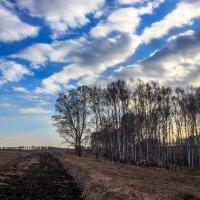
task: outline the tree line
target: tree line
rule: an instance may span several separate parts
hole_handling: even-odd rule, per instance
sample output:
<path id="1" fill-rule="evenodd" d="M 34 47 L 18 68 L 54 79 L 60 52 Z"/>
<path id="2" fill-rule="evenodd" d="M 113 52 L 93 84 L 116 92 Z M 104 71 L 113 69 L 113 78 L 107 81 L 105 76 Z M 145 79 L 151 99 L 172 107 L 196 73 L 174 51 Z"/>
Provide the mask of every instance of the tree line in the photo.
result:
<path id="1" fill-rule="evenodd" d="M 64 151 L 68 149 L 64 148 L 66 149 L 63 148 L 50 146 L 20 146 L 12 147 L 8 147 L 2 146 L 4 147 L 0 147 L 0 150 L 9 150 L 7 151 L 11 150 L 15 150 L 26 151 L 28 150 L 29 151 Z"/>
<path id="2" fill-rule="evenodd" d="M 200 165 L 200 87 L 177 88 L 173 89 L 165 86 L 161 86 L 157 83 L 152 81 L 147 83 L 140 80 L 136 81 L 131 80 L 127 81 L 122 80 L 118 80 L 108 84 L 106 88 L 102 88 L 97 86 L 82 86 L 71 90 L 66 93 L 60 93 L 55 104 L 55 115 L 52 116 L 53 123 L 57 128 L 59 134 L 65 139 L 66 143 L 74 147 L 77 155 L 81 156 L 81 151 L 85 145 L 90 148 L 94 154 L 104 156 L 112 160 L 134 164 L 152 166 L 160 166 L 168 168 L 178 168 L 199 169 Z"/>

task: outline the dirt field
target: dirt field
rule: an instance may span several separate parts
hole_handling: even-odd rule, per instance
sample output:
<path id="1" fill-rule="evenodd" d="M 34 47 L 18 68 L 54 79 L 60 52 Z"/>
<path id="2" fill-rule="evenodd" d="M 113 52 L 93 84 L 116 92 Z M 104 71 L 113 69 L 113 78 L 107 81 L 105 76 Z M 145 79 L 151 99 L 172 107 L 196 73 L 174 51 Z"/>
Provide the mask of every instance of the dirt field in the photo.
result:
<path id="1" fill-rule="evenodd" d="M 54 153 L 53 156 L 49 153 L 45 153 L 10 151 L 0 151 L 0 199 L 5 200 L 22 200 L 26 199 L 45 200 L 63 199 L 68 200 L 82 200 L 82 192 L 75 181 L 74 178 L 80 183 L 83 188 L 83 194 L 87 200 L 167 200 L 165 199 L 174 200 L 200 200 L 200 172 L 187 172 L 180 171 L 176 172 L 158 168 L 145 168 L 127 165 L 109 161 L 105 159 L 101 158 L 97 160 L 93 157 L 84 157 L 80 158 L 67 153 Z M 73 179 L 71 175 L 75 176 Z"/>
<path id="2" fill-rule="evenodd" d="M 82 185 L 84 189 L 84 193 L 89 200 L 120 200 L 133 199 L 156 200 L 163 200 L 167 199 L 178 200 L 189 200 L 193 199 L 198 200 L 200 199 L 200 173 L 179 172 L 171 171 L 165 169 L 155 168 L 144 168 L 135 166 L 131 166 L 113 162 L 103 159 L 96 160 L 95 158 L 90 157 L 86 157 L 80 158 L 70 155 L 63 154 L 57 156 L 63 163 L 63 165 L 71 171 L 71 175 L 72 173 Z"/>
<path id="3" fill-rule="evenodd" d="M 4 167 L 5 166 L 11 165 L 15 163 L 17 163 L 23 160 L 26 156 L 31 154 L 31 152 L 25 151 L 18 151 L 0 150 L 0 168 Z"/>
<path id="4" fill-rule="evenodd" d="M 7 151 L 5 154 L 1 152 L 0 155 L 1 164 L 0 169 L 0 200 L 27 200 L 31 199 L 38 200 L 65 200 L 82 200 L 81 194 L 82 194 L 77 184 L 71 176 L 67 172 L 62 166 L 62 164 L 49 153 L 28 153 L 10 152 L 10 154 Z M 10 155 L 10 159 L 6 162 L 4 160 L 6 155 L 8 156 Z"/>

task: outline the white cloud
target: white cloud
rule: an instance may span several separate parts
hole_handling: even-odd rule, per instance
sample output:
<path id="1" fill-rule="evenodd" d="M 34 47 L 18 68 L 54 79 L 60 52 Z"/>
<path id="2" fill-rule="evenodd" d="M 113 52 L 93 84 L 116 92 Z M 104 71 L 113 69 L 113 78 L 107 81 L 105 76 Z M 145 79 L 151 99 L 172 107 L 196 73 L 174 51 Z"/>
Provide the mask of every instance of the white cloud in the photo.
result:
<path id="1" fill-rule="evenodd" d="M 119 4 L 123 4 L 121 5 L 126 4 L 130 4 L 143 3 L 151 0 L 117 0 L 115 1 Z"/>
<path id="2" fill-rule="evenodd" d="M 29 95 L 25 96 L 26 99 L 31 101 L 34 100 L 32 101 L 37 100 L 38 100 L 39 97 L 35 95 Z"/>
<path id="3" fill-rule="evenodd" d="M 39 99 L 40 100 L 38 100 L 35 102 L 39 105 L 47 105 L 51 104 L 47 101 Z"/>
<path id="4" fill-rule="evenodd" d="M 121 32 L 133 33 L 135 30 L 140 21 L 140 19 L 138 15 L 137 9 L 133 8 L 123 8 L 113 12 L 108 18 L 106 21 L 104 21 L 100 22 L 97 26 L 93 28 L 90 32 L 92 36 L 97 38 L 100 37 L 105 37 L 114 31 Z"/>
<path id="5" fill-rule="evenodd" d="M 0 2 L 0 22 L 1 20 L 0 27 L 0 41 L 5 42 L 9 42 L 21 40 L 28 37 L 33 37 L 37 35 L 39 31 L 39 28 L 28 24 L 21 21 L 17 15 L 1 5 L 2 2 Z"/>
<path id="6" fill-rule="evenodd" d="M 54 74 L 48 78 L 42 81 L 42 87 L 37 88 L 35 92 L 42 93 L 46 93 L 53 94 L 61 90 L 62 86 L 66 84 L 71 80 L 82 78 L 87 75 L 91 75 L 92 76 L 96 74 L 101 73 L 106 70 L 106 69 L 124 61 L 133 54 L 140 41 L 138 37 L 136 36 L 124 34 L 125 35 L 119 35 L 114 38 L 105 38 L 97 39 L 93 41 L 83 41 L 83 44 L 78 47 L 73 49 L 67 56 L 71 57 L 72 64 L 68 66 L 64 67 L 62 71 Z"/>
<path id="7" fill-rule="evenodd" d="M 146 5 L 147 6 L 137 8 L 131 7 L 125 8 L 121 8 L 112 12 L 108 17 L 107 20 L 104 20 L 100 22 L 97 26 L 91 29 L 90 34 L 94 37 L 98 38 L 99 37 L 105 37 L 111 33 L 116 32 L 135 33 L 137 27 L 140 23 L 141 19 L 140 16 L 146 14 L 151 14 L 155 8 L 159 6 L 163 1 L 164 0 L 159 0 L 156 2 L 151 2 Z"/>
<path id="8" fill-rule="evenodd" d="M 57 92 L 61 90 L 61 85 L 67 83 L 71 79 L 77 79 L 91 72 L 90 70 L 73 65 L 71 65 L 67 67 L 64 67 L 62 71 L 54 74 L 48 78 L 43 80 L 42 83 L 42 87 L 40 88 L 41 87 L 36 88 L 36 93 L 41 93 L 54 94 Z"/>
<path id="9" fill-rule="evenodd" d="M 29 93 L 29 92 L 26 88 L 22 87 L 13 87 L 13 91 L 25 93 Z"/>
<path id="10" fill-rule="evenodd" d="M 30 66 L 31 69 L 35 69 L 36 70 L 40 69 L 41 66 L 40 65 L 35 63 L 31 63 Z"/>
<path id="11" fill-rule="evenodd" d="M 90 32 L 93 37 L 74 39 L 63 41 L 56 41 L 51 44 L 35 44 L 12 56 L 12 57 L 25 59 L 32 63 L 33 66 L 44 65 L 48 62 L 63 62 L 65 66 L 60 72 L 58 72 L 43 80 L 41 85 L 35 89 L 36 93 L 54 94 L 60 91 L 64 88 L 69 88 L 70 84 L 70 80 L 74 80 L 78 81 L 78 84 L 85 83 L 89 84 L 94 83 L 96 79 L 102 83 L 104 82 L 101 77 L 100 74 L 108 68 L 124 62 L 134 53 L 136 49 L 142 42 L 140 36 L 134 35 L 138 24 L 140 23 L 140 16 L 144 14 L 149 14 L 153 13 L 153 9 L 159 6 L 164 1 L 162 0 L 154 2 L 147 2 L 146 6 L 144 6 L 137 8 L 132 7 L 126 8 L 121 8 L 112 12 L 108 19 L 102 21 L 95 27 Z M 181 81 L 191 73 L 194 69 L 191 64 L 188 68 L 182 66 L 183 61 L 181 56 L 174 58 L 168 54 L 168 58 L 162 57 L 164 61 L 163 65 L 161 61 L 152 62 L 152 65 L 143 61 L 137 63 L 137 64 L 127 67 L 128 68 L 122 67 L 114 73 L 113 77 L 120 75 L 129 76 L 133 75 L 138 78 L 141 76 L 147 79 L 149 77 L 161 80 L 167 79 L 171 81 L 174 79 Z M 191 33 L 184 33 L 183 35 L 179 35 L 175 40 L 188 34 L 188 38 Z M 155 55 L 159 55 L 159 51 L 150 56 L 148 60 Z M 187 4 L 188 3 L 184 1 L 178 5 Z M 150 66 L 149 69 L 144 67 L 144 62 L 146 66 Z M 114 32 L 118 32 L 117 34 L 111 35 Z M 174 56 L 179 55 L 174 52 Z M 144 39 L 144 35 L 142 35 L 142 39 Z M 187 60 L 187 64 L 191 61 Z M 152 71 L 148 70 L 152 67 Z M 97 30 L 99 26 L 101 28 Z M 157 35 L 155 32 L 155 38 Z M 177 10 L 179 6 L 175 9 Z"/>
<path id="12" fill-rule="evenodd" d="M 98 10 L 94 15 L 94 18 L 98 19 L 99 18 L 103 15 L 104 12 L 102 10 Z"/>
<path id="13" fill-rule="evenodd" d="M 143 33 L 141 37 L 144 42 L 147 43 L 151 41 L 152 39 L 156 39 L 168 34 L 169 31 L 174 28 L 178 28 L 182 27 L 186 25 L 190 25 L 193 23 L 194 19 L 200 17 L 200 11 L 199 13 L 200 7 L 200 2 L 199 0 L 197 1 L 193 1 L 192 3 L 189 1 L 182 1 L 179 3 L 178 3 L 176 8 L 171 12 L 164 17 L 161 21 L 155 22 L 149 27 L 145 28 Z"/>
<path id="14" fill-rule="evenodd" d="M 36 44 L 25 49 L 17 54 L 13 55 L 12 57 L 22 58 L 27 60 L 30 62 L 43 65 L 47 62 L 61 62 L 65 63 L 68 62 L 72 63 L 68 66 L 64 67 L 62 71 L 54 74 L 48 78 L 42 81 L 42 87 L 38 87 L 36 90 L 37 93 L 46 93 L 53 94 L 61 90 L 62 87 L 68 87 L 64 84 L 68 84 L 70 80 L 78 79 L 90 74 L 94 75 L 102 72 L 108 68 L 122 62 L 132 55 L 138 46 L 140 42 L 139 37 L 129 34 L 123 34 L 110 38 L 104 38 L 94 39 L 90 41 L 84 38 L 74 39 L 76 40 L 57 41 L 50 44 Z"/>
<path id="15" fill-rule="evenodd" d="M 12 106 L 8 103 L 0 103 L 0 107 L 4 108 L 8 108 Z"/>
<path id="16" fill-rule="evenodd" d="M 28 47 L 22 51 L 15 55 L 14 55 L 10 57 L 17 58 L 21 58 L 37 64 L 45 65 L 46 60 L 53 61 L 59 60 L 60 56 L 58 55 L 57 51 L 52 48 L 51 45 L 47 44 L 43 44 L 37 43 L 39 44 L 35 44 L 29 47 Z"/>
<path id="17" fill-rule="evenodd" d="M 40 107 L 31 107 L 29 108 L 25 108 L 19 109 L 19 112 L 25 114 L 42 113 L 50 113 L 51 111 L 50 110 L 46 110 Z"/>
<path id="18" fill-rule="evenodd" d="M 163 84 L 177 86 L 185 86 L 188 84 L 194 84 L 200 87 L 200 78 L 199 74 L 200 66 L 200 54 L 199 50 L 200 42 L 200 33 L 196 33 L 190 37 L 186 36 L 178 37 L 174 42 L 174 44 L 167 45 L 167 46 L 160 50 L 158 50 L 149 57 L 141 61 L 138 61 L 136 64 L 125 67 L 121 67 L 114 72 L 111 78 L 114 79 L 120 78 L 120 77 L 125 79 L 132 78 L 136 79 L 141 78 L 147 81 L 150 80 L 158 81 Z"/>
<path id="19" fill-rule="evenodd" d="M 6 0 L 2 0 L 0 1 L 0 5 L 1 5 L 6 8 L 10 10 L 14 11 L 14 9 L 15 5 L 10 1 Z"/>
<path id="20" fill-rule="evenodd" d="M 13 61 L 9 61 L 2 59 L 0 59 L 0 70 L 1 74 L 0 81 L 0 85 L 5 84 L 3 83 L 9 82 L 16 81 L 16 82 L 21 80 L 25 75 L 32 75 L 32 72 L 31 72 L 24 66 Z"/>
<path id="21" fill-rule="evenodd" d="M 13 58 L 19 58 L 27 60 L 32 63 L 31 66 L 33 68 L 38 69 L 40 64 L 44 66 L 46 62 L 66 62 L 71 60 L 68 57 L 67 59 L 67 55 L 75 49 L 80 48 L 80 43 L 83 43 L 83 39 L 78 39 L 76 40 L 56 41 L 51 44 L 39 43 L 33 45 L 26 48 L 18 53 L 11 56 Z"/>
<path id="22" fill-rule="evenodd" d="M 53 94 L 69 86 L 69 81 L 72 80 L 83 79 L 83 83 L 87 79 L 92 81 L 92 76 L 95 76 L 104 71 L 109 67 L 112 67 L 123 62 L 134 53 L 141 42 L 139 37 L 133 34 L 137 26 L 140 22 L 140 15 L 147 14 L 147 13 L 151 14 L 154 8 L 158 7 L 164 0 L 160 0 L 156 2 L 151 2 L 144 6 L 137 9 L 132 7 L 128 8 L 122 8 L 115 11 L 104 21 L 99 24 L 95 28 L 91 30 L 91 33 L 95 38 L 88 37 L 87 39 L 83 38 L 71 40 L 53 42 L 52 44 L 42 44 L 42 43 L 33 45 L 14 55 L 12 57 L 25 59 L 32 63 L 32 65 L 44 65 L 48 62 L 57 62 L 70 63 L 69 65 L 64 67 L 62 71 L 56 73 L 42 81 L 42 86 L 35 89 L 36 93 L 42 93 Z M 117 35 L 109 37 L 98 37 L 98 33 L 101 36 L 105 36 L 114 31 L 118 31 Z M 105 34 L 101 31 L 94 31 L 102 24 Z"/>
<path id="23" fill-rule="evenodd" d="M 104 0 L 70 0 L 58 0 L 54 1 L 50 0 L 28 0 L 30 1 L 24 0 L 17 0 L 18 6 L 22 9 L 26 9 L 29 13 L 31 16 L 36 17 L 43 18 L 47 24 L 52 30 L 54 33 L 54 37 L 56 37 L 62 34 L 66 33 L 66 31 L 70 28 L 75 28 L 80 27 L 88 23 L 90 21 L 87 17 L 88 14 L 93 13 L 94 13 L 104 5 Z"/>
<path id="24" fill-rule="evenodd" d="M 24 97 L 26 100 L 30 101 L 35 103 L 35 105 L 40 106 L 48 105 L 51 104 L 47 101 L 48 99 L 45 95 L 45 100 L 41 99 L 43 97 L 40 96 L 28 95 Z"/>
<path id="25" fill-rule="evenodd" d="M 171 42 L 175 40 L 180 37 L 186 37 L 186 36 L 190 37 L 194 35 L 195 33 L 196 32 L 192 30 L 188 30 L 184 32 L 176 35 L 174 35 L 167 39 L 169 40 L 166 41 Z"/>

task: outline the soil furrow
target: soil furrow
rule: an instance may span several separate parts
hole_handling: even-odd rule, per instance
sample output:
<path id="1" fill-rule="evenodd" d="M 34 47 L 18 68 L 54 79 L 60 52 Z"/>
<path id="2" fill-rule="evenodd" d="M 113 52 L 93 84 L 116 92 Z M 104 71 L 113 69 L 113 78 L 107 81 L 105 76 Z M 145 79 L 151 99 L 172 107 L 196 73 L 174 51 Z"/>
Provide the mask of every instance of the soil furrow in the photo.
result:
<path id="1" fill-rule="evenodd" d="M 67 172 L 63 167 L 61 163 L 49 153 L 40 153 L 40 154 L 28 156 L 24 162 L 10 168 L 5 169 L 0 172 L 2 177 L 0 187 L 0 199 L 7 200 L 29 200 L 27 199 L 47 200 L 45 199 L 52 200 L 83 200 L 81 191 L 77 184 L 74 180 Z M 30 161 L 34 160 L 34 162 Z"/>

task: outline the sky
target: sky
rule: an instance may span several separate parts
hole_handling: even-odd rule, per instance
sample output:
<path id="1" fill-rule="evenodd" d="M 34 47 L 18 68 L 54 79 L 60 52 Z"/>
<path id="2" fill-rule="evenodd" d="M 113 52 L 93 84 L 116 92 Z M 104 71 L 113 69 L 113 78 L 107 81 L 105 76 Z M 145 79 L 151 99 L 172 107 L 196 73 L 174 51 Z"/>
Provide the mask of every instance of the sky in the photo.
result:
<path id="1" fill-rule="evenodd" d="M 184 87 L 188 85 L 200 86 L 200 0 L 72 0 L 0 0 L 0 130 L 0 146 L 41 145 L 64 146 L 63 141 L 60 137 L 51 123 L 51 117 L 54 112 L 54 104 L 59 92 L 65 91 L 84 84 L 91 85 L 96 84 L 103 87 L 109 82 L 118 79 L 127 79 L 131 78 L 135 80 L 139 78 L 145 81 L 153 80 L 163 85 L 174 87 L 179 86 Z"/>

